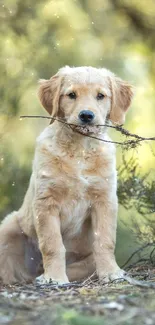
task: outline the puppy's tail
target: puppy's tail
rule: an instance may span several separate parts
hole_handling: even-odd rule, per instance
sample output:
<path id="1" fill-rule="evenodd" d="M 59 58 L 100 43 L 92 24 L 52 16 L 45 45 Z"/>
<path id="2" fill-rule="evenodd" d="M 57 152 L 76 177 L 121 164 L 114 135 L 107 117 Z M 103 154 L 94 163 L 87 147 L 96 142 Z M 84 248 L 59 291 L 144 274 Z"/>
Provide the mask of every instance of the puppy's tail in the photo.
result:
<path id="1" fill-rule="evenodd" d="M 25 257 L 24 250 L 25 236 L 20 227 L 17 218 L 18 212 L 13 212 L 6 217 L 0 226 L 0 280 L 5 284 L 12 284 L 18 282 L 28 282 L 31 280 L 28 272 L 25 267 L 25 263 L 24 259 Z"/>

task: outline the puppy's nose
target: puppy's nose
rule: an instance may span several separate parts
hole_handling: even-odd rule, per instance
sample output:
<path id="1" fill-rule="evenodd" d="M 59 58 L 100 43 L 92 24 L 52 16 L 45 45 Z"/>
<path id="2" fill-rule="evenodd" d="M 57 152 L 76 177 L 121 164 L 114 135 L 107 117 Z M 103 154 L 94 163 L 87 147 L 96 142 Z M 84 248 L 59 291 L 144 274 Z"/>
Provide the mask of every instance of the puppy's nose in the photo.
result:
<path id="1" fill-rule="evenodd" d="M 93 112 L 89 110 L 82 110 L 79 114 L 79 118 L 82 122 L 87 123 L 93 122 L 91 121 L 93 120 L 95 116 Z"/>

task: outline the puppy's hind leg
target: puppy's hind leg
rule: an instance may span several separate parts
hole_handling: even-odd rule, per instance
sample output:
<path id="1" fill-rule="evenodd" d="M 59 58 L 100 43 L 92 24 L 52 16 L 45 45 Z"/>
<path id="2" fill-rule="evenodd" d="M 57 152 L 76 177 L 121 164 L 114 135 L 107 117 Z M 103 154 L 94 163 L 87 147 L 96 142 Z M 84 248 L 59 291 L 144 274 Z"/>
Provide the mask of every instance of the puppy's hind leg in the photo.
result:
<path id="1" fill-rule="evenodd" d="M 0 280 L 5 284 L 10 284 L 20 282 L 27 282 L 31 280 L 31 276 L 25 267 L 25 236 L 22 231 L 18 223 L 17 216 L 18 212 L 13 212 L 5 218 L 0 227 Z"/>
<path id="2" fill-rule="evenodd" d="M 69 279 L 69 281 L 81 281 L 86 279 L 92 275 L 95 271 L 96 269 L 94 260 L 93 255 L 94 254 L 91 254 L 85 257 L 81 260 L 68 265 L 67 268 L 67 275 Z"/>

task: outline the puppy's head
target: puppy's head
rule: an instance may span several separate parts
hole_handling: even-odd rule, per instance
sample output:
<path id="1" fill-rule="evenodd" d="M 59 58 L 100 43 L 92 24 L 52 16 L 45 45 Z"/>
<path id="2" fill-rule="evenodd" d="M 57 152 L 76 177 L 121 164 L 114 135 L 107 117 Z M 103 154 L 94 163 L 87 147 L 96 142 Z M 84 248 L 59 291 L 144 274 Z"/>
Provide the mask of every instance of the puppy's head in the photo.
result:
<path id="1" fill-rule="evenodd" d="M 120 125 L 124 123 L 125 119 L 125 115 L 130 105 L 133 94 L 131 86 L 126 82 L 116 77 L 113 73 L 106 69 L 98 69 L 90 67 L 72 68 L 66 67 L 59 70 L 57 74 L 48 80 L 40 80 L 39 97 L 41 102 L 44 107 L 52 117 L 63 118 L 68 123 L 75 124 L 86 128 L 84 129 L 92 132 L 93 128 L 97 125 L 105 124 L 108 118 L 112 123 Z"/>

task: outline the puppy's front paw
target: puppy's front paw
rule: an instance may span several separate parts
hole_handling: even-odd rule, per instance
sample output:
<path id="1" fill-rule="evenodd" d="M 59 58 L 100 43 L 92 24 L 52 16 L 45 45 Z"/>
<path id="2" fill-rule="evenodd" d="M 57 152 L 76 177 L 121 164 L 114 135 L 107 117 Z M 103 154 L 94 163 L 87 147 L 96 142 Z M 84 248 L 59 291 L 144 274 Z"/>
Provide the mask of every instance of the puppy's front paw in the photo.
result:
<path id="1" fill-rule="evenodd" d="M 35 280 L 36 283 L 41 285 L 46 284 L 50 284 L 48 283 L 54 284 L 58 284 L 58 282 L 57 281 L 53 281 L 53 279 L 45 277 L 43 273 L 42 275 L 38 276 Z"/>
<path id="2" fill-rule="evenodd" d="M 45 274 L 43 274 L 41 275 L 35 279 L 35 282 L 41 285 L 46 284 L 56 284 L 54 285 L 69 283 L 69 281 L 66 275 L 63 279 L 62 279 L 50 277 Z"/>
<path id="3" fill-rule="evenodd" d="M 104 272 L 101 274 L 99 274 L 99 280 L 103 283 L 107 283 L 111 281 L 115 281 L 115 279 L 117 283 L 118 282 L 125 280 L 125 278 L 126 272 L 123 270 L 119 268 L 118 269 L 111 272 L 110 271 L 106 272 Z"/>

